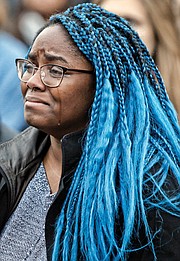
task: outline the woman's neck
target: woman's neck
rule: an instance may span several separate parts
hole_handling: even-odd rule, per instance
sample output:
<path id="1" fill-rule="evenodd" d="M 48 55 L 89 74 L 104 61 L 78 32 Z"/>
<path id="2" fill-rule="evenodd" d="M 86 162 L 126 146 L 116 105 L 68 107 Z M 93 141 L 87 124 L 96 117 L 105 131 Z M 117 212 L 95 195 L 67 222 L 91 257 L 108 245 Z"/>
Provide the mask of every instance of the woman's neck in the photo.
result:
<path id="1" fill-rule="evenodd" d="M 54 193 L 58 191 L 59 183 L 61 178 L 62 172 L 62 155 L 61 142 L 53 137 L 52 136 L 50 137 L 51 143 L 51 144 L 47 153 L 44 158 L 43 162 L 46 172 L 47 177 L 51 190 L 52 193 Z"/>

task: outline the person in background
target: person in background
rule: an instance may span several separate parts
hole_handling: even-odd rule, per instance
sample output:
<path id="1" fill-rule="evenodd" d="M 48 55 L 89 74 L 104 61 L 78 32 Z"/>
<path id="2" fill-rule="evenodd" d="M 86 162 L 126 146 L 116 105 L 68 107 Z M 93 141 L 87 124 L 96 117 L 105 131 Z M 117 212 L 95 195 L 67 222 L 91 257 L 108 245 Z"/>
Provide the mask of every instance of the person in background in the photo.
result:
<path id="1" fill-rule="evenodd" d="M 16 7 L 17 17 L 14 17 L 16 21 L 17 25 L 17 26 L 16 30 L 18 34 L 20 39 L 21 39 L 28 45 L 30 45 L 36 33 L 46 22 L 50 15 L 56 13 L 61 12 L 65 10 L 69 7 L 74 6 L 80 3 L 89 2 L 91 2 L 91 0 L 50 0 L 52 1 L 47 0 L 43 0 L 43 5 L 41 0 L 7 0 L 11 2 L 12 9 L 11 9 L 13 14 Z"/>
<path id="2" fill-rule="evenodd" d="M 128 20 L 132 26 L 139 34 L 142 39 L 148 48 L 150 53 L 154 59 L 162 75 L 169 96 L 178 114 L 179 120 L 180 122 L 180 47 L 180 29 L 179 25 L 180 19 L 180 11 L 179 0 L 132 0 L 101 0 L 97 2 L 104 8 Z"/>
<path id="3" fill-rule="evenodd" d="M 25 44 L 20 41 L 16 38 L 9 32 L 5 31 L 9 20 L 8 13 L 8 6 L 6 1 L 0 0 L 0 118 L 3 125 L 5 125 L 8 130 L 9 128 L 11 133 L 15 133 L 19 132 L 23 130 L 28 126 L 24 119 L 24 112 L 23 106 L 24 106 L 20 88 L 19 87 L 19 80 L 17 76 L 15 65 L 15 58 L 18 56 L 25 56 L 28 49 Z"/>
<path id="4" fill-rule="evenodd" d="M 178 261 L 180 254 L 180 128 L 175 111 L 166 93 L 164 84 L 155 63 L 138 35 L 124 19 L 97 6 L 89 3 L 76 6 L 62 13 L 53 15 L 45 26 L 36 34 L 26 59 L 20 57 L 16 59 L 17 70 L 25 103 L 24 107 L 25 117 L 30 127 L 7 143 L 0 144 L 0 253 L 1 261 L 37 260 L 68 261 L 84 260 L 88 261 L 101 260 L 141 261 L 164 260 Z"/>
<path id="5" fill-rule="evenodd" d="M 25 0 L 20 0 L 23 7 L 29 10 L 35 10 L 41 14 L 46 19 L 48 19 L 50 15 L 54 13 L 55 11 L 57 12 L 61 12 L 65 10 L 69 7 L 74 6 L 81 3 L 88 2 L 92 2 L 89 0 L 60 0 L 62 1 L 57 0 L 53 0 L 49 1 L 50 0 L 44 0 L 43 2 L 43 6 L 40 0 L 30 0 L 32 1 Z"/>

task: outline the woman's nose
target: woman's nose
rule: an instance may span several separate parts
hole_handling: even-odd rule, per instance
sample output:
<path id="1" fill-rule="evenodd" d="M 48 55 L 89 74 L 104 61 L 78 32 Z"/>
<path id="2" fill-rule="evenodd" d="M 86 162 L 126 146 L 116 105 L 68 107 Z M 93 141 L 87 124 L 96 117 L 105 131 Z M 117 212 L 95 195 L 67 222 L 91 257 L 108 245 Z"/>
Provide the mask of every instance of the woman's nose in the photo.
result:
<path id="1" fill-rule="evenodd" d="M 34 89 L 38 90 L 38 89 L 42 91 L 43 90 L 45 90 L 46 86 L 44 84 L 41 79 L 41 74 L 40 70 L 36 70 L 34 73 L 27 82 L 26 85 L 29 87 L 27 88 Z"/>

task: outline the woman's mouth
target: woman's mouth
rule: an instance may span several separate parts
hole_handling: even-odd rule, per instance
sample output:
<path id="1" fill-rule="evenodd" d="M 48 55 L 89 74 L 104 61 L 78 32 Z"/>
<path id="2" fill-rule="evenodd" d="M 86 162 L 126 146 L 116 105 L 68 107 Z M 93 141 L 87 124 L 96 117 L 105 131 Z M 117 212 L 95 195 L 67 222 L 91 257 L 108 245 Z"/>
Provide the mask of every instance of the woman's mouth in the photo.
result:
<path id="1" fill-rule="evenodd" d="M 35 104 L 33 105 L 38 104 L 41 105 L 39 104 L 49 105 L 47 101 L 43 99 L 32 96 L 28 96 L 26 97 L 25 98 L 25 104 Z"/>

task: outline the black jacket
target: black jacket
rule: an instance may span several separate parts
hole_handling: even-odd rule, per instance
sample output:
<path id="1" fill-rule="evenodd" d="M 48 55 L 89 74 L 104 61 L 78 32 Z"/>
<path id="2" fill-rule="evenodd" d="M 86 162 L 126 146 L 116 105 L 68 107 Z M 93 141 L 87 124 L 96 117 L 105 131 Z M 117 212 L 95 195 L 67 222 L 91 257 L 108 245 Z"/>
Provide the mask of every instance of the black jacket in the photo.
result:
<path id="1" fill-rule="evenodd" d="M 30 127 L 13 139 L 0 145 L 0 232 L 19 202 L 29 182 L 35 174 L 47 151 L 50 145 L 50 140 L 48 135 L 32 127 Z M 59 190 L 53 204 L 51 206 L 47 215 L 46 222 L 46 229 L 45 231 L 46 239 L 48 260 L 51 260 L 52 249 L 54 234 L 54 225 L 67 193 L 74 172 L 81 156 L 81 145 L 82 131 L 64 136 L 61 142 L 62 143 L 63 159 L 63 167 L 62 178 L 60 183 Z"/>
<path id="2" fill-rule="evenodd" d="M 15 137 L 14 139 L 0 145 L 0 232 L 16 207 L 23 194 L 23 193 L 29 182 L 35 174 L 47 151 L 50 145 L 50 141 L 48 135 L 34 128 L 30 127 L 22 133 Z M 62 140 L 63 160 L 63 171 L 58 193 L 47 214 L 45 231 L 47 251 L 48 260 L 50 261 L 51 259 L 54 237 L 54 227 L 55 221 L 61 209 L 72 179 L 75 170 L 79 161 L 82 152 L 81 148 L 82 132 L 67 134 Z M 162 212 L 156 211 L 151 213 L 149 216 L 149 224 L 154 231 L 161 227 L 161 230 L 156 237 L 154 242 L 157 247 L 157 261 L 180 261 L 180 219 Z M 147 248 L 130 255 L 127 261 L 154 261 L 151 249 Z"/>

